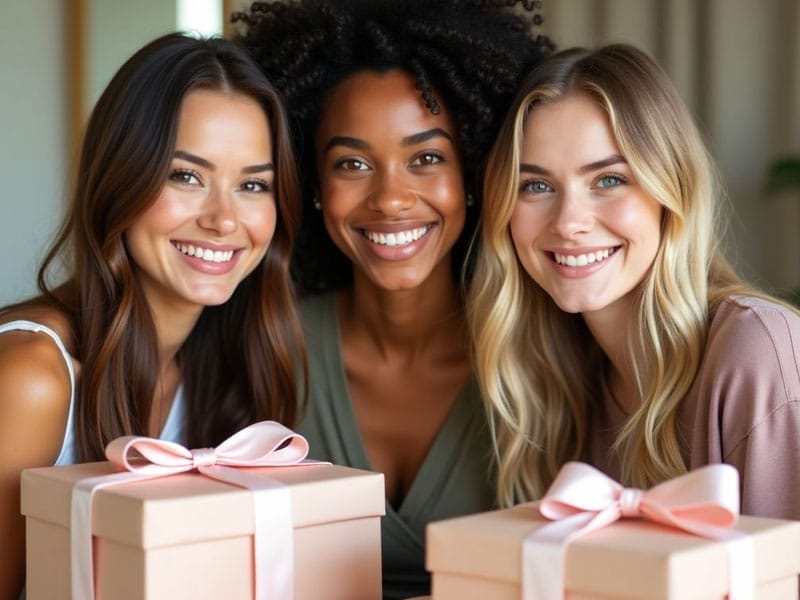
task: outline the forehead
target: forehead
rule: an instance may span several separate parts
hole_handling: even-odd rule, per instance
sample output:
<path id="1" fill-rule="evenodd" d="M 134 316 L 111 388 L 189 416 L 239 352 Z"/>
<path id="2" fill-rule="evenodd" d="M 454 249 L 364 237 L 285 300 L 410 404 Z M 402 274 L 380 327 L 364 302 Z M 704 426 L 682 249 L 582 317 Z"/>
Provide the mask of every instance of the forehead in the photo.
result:
<path id="1" fill-rule="evenodd" d="M 532 155 L 561 161 L 590 162 L 597 159 L 599 154 L 620 153 L 607 112 L 596 100 L 583 93 L 573 93 L 558 99 L 544 102 L 531 108 L 524 120 L 522 149 L 523 159 Z"/>
<path id="2" fill-rule="evenodd" d="M 216 90 L 196 89 L 187 93 L 182 102 L 178 118 L 177 145 L 192 143 L 223 147 L 226 143 L 234 145 L 239 144 L 248 148 L 269 149 L 272 143 L 268 116 L 259 102 L 250 96 L 237 92 L 228 92 Z"/>
<path id="3" fill-rule="evenodd" d="M 438 127 L 452 134 L 454 129 L 449 113 L 439 101 L 441 109 L 440 114 L 433 114 L 426 106 L 421 92 L 416 86 L 416 79 L 410 74 L 400 69 L 393 69 L 385 72 L 361 71 L 346 78 L 329 92 L 324 103 L 317 133 L 322 136 L 335 135 L 347 135 L 363 138 L 388 134 L 406 135 Z"/>

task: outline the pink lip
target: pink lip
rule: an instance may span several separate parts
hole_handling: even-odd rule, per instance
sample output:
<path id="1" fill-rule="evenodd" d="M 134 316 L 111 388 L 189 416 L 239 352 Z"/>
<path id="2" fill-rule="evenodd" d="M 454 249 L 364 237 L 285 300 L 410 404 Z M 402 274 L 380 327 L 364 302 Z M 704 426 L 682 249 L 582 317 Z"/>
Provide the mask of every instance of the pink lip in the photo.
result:
<path id="1" fill-rule="evenodd" d="M 235 251 L 241 250 L 242 247 L 234 244 L 226 244 L 210 241 L 206 241 L 175 239 L 177 240 L 170 240 L 173 246 L 179 244 L 211 249 L 215 251 Z"/>
<path id="2" fill-rule="evenodd" d="M 607 244 L 605 245 L 578 247 L 554 247 L 544 250 L 549 254 L 553 254 L 557 253 L 560 254 L 577 256 L 583 254 L 594 253 L 608 249 L 615 252 L 620 246 L 619 244 Z"/>

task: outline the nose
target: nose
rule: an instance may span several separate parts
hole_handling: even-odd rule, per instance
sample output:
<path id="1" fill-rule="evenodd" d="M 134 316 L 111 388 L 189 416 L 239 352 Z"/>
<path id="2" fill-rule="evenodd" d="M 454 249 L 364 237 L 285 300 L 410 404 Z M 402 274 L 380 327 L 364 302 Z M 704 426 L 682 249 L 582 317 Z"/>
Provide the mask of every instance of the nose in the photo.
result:
<path id="1" fill-rule="evenodd" d="M 579 192 L 567 190 L 563 190 L 553 208 L 554 213 L 551 222 L 551 230 L 564 239 L 571 239 L 577 235 L 591 231 L 594 224 L 594 216 L 591 206 L 591 200 Z"/>
<path id="2" fill-rule="evenodd" d="M 229 234 L 235 231 L 238 226 L 238 221 L 233 201 L 229 194 L 219 190 L 212 190 L 204 202 L 202 210 L 198 218 L 198 224 L 202 228 L 216 233 L 221 236 Z"/>
<path id="3" fill-rule="evenodd" d="M 374 178 L 374 183 L 367 199 L 367 204 L 370 209 L 380 212 L 386 216 L 393 217 L 412 207 L 416 201 L 416 195 L 409 185 L 402 173 L 396 172 L 385 172 Z"/>

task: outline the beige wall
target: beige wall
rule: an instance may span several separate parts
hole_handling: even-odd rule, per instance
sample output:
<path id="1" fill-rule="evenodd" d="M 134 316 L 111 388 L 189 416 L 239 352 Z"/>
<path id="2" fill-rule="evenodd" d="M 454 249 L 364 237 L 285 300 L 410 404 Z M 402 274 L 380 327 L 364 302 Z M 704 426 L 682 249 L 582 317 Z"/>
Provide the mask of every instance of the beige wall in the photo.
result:
<path id="1" fill-rule="evenodd" d="M 27 296 L 36 290 L 34 273 L 45 243 L 50 237 L 60 217 L 66 172 L 68 112 L 64 100 L 67 95 L 67 62 L 65 54 L 64 4 L 59 0 L 0 1 L 0 305 Z"/>
<path id="2" fill-rule="evenodd" d="M 147 42 L 158 36 L 176 30 L 176 6 L 174 0 L 83 0 L 86 5 L 86 52 L 85 60 L 87 67 L 85 107 L 88 112 L 94 104 L 114 73 L 126 59 Z"/>
<path id="3" fill-rule="evenodd" d="M 635 43 L 655 55 L 670 73 L 703 129 L 726 181 L 734 210 L 730 253 L 747 277 L 768 285 L 800 286 L 800 199 L 765 200 L 761 187 L 767 163 L 784 152 L 800 153 L 800 0 L 544 0 L 545 28 L 561 46 L 619 40 Z M 69 6 L 85 6 L 85 74 L 79 89 L 85 114 L 120 63 L 147 40 L 175 28 L 175 4 L 166 0 L 23 0 L 0 2 L 0 90 L 0 180 L 4 186 L 0 211 L 0 305 L 34 292 L 34 271 L 45 243 L 61 215 L 69 160 L 69 89 L 67 21 Z M 245 0 L 225 0 L 229 6 L 238 6 Z"/>
<path id="4" fill-rule="evenodd" d="M 653 54 L 669 72 L 705 134 L 727 187 L 732 207 L 728 253 L 744 275 L 756 283 L 775 289 L 800 287 L 800 193 L 791 198 L 766 198 L 762 187 L 768 163 L 786 153 L 800 154 L 800 1 L 796 0 L 599 0 L 544 0 L 545 29 L 563 46 L 622 41 L 634 43 Z"/>

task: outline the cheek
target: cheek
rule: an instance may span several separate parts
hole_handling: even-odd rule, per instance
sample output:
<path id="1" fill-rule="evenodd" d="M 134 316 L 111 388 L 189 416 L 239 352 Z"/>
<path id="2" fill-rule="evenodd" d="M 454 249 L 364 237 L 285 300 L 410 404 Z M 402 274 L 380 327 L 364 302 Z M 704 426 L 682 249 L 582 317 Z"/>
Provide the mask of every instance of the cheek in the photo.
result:
<path id="1" fill-rule="evenodd" d="M 467 212 L 465 191 L 460 177 L 447 173 L 426 180 L 420 190 L 425 198 L 432 200 L 433 207 L 442 217 L 449 233 L 448 238 L 455 242 L 463 233 Z"/>
<path id="2" fill-rule="evenodd" d="M 344 220 L 355 210 L 359 207 L 361 203 L 369 194 L 369 184 L 366 179 L 356 179 L 348 180 L 329 178 L 320 182 L 318 199 L 324 200 L 324 218 L 327 228 L 329 219 L 333 222 Z"/>
<path id="3" fill-rule="evenodd" d="M 246 208 L 241 215 L 241 222 L 246 226 L 252 241 L 255 245 L 268 244 L 274 234 L 277 219 L 276 208 L 274 202 L 270 202 L 267 206 L 256 206 Z"/>
<path id="4" fill-rule="evenodd" d="M 133 225 L 138 231 L 147 231 L 155 233 L 168 231 L 184 221 L 189 215 L 186 202 L 182 202 L 177 199 L 172 197 L 168 192 L 163 192 L 149 208 L 137 218 Z"/>
<path id="5" fill-rule="evenodd" d="M 624 199 L 624 201 L 611 204 L 609 208 L 608 218 L 619 227 L 621 231 L 629 232 L 631 238 L 647 244 L 653 243 L 657 245 L 660 234 L 660 225 L 663 208 L 659 203 L 649 197 L 645 198 L 637 195 L 633 195 Z"/>
<path id="6" fill-rule="evenodd" d="M 512 213 L 509 225 L 509 230 L 514 244 L 518 251 L 531 247 L 539 234 L 539 229 L 543 220 L 543 216 L 532 206 L 518 203 Z"/>
<path id="7" fill-rule="evenodd" d="M 428 196 L 435 199 L 443 208 L 449 212 L 460 212 L 465 213 L 466 209 L 466 196 L 461 178 L 452 173 L 448 173 L 433 177 L 424 182 L 424 193 Z"/>

